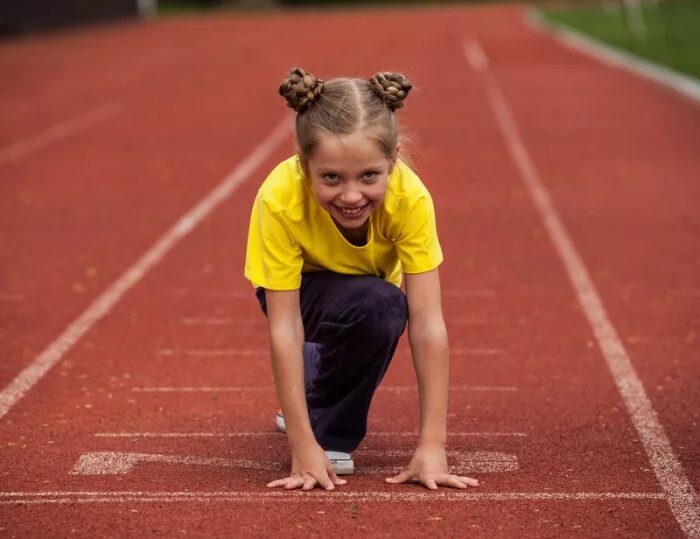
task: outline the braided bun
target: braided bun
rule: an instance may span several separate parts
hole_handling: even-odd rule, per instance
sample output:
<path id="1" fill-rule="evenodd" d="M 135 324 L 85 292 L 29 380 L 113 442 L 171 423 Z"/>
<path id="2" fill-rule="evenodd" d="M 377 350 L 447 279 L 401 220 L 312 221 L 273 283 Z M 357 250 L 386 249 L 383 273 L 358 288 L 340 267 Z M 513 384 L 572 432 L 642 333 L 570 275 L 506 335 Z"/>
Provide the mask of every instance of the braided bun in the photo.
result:
<path id="1" fill-rule="evenodd" d="M 289 107 L 293 109 L 298 113 L 302 113 L 317 99 L 323 88 L 324 82 L 320 79 L 298 67 L 290 71 L 289 75 L 281 84 L 279 88 L 279 92 L 286 100 Z"/>
<path id="2" fill-rule="evenodd" d="M 411 82 L 403 75 L 398 73 L 384 72 L 379 72 L 369 79 L 370 88 L 385 102 L 391 111 L 393 111 L 403 106 L 403 100 L 405 99 L 412 87 Z"/>

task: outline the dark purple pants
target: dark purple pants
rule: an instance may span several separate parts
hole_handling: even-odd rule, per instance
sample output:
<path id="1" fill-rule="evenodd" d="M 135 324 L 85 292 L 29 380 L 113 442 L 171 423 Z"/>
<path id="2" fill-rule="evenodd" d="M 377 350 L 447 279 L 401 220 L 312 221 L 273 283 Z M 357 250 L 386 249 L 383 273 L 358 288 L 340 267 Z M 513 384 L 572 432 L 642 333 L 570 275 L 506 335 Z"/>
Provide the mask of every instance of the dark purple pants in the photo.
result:
<path id="1" fill-rule="evenodd" d="M 368 413 L 372 397 L 387 369 L 406 325 L 408 314 L 406 297 L 398 287 L 378 277 L 345 275 L 324 271 L 303 274 L 300 295 L 301 311 L 305 334 L 303 354 L 306 399 L 311 425 L 317 441 L 324 449 L 350 452 L 356 449 L 366 434 Z M 256 294 L 262 308 L 266 314 L 265 289 L 259 288 Z"/>

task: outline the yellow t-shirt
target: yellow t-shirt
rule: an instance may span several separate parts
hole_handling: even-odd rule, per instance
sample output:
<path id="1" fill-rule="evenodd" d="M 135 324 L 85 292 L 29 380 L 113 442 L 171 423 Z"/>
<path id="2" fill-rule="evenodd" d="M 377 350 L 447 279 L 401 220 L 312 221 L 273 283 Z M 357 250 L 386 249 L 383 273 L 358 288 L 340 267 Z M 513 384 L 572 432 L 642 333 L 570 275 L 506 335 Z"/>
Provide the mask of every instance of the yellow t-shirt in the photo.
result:
<path id="1" fill-rule="evenodd" d="M 398 161 L 388 179 L 386 195 L 381 206 L 371 213 L 367 244 L 360 246 L 350 244 L 338 229 L 329 214 L 316 201 L 309 181 L 301 171 L 298 156 L 294 156 L 279 164 L 270 174 L 259 189 L 251 214 L 244 275 L 256 286 L 272 290 L 292 290 L 300 288 L 302 273 L 325 270 L 352 275 L 376 275 L 400 287 L 402 273 L 422 273 L 439 267 L 443 257 L 437 234 L 433 204 L 429 192 L 418 177 L 405 163 Z"/>

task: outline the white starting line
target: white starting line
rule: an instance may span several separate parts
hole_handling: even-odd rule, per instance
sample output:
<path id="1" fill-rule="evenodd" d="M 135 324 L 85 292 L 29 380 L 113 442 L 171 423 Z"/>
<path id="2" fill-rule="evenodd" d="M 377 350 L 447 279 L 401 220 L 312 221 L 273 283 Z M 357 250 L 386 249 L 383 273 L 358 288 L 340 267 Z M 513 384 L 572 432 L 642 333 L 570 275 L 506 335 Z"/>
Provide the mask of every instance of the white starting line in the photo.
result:
<path id="1" fill-rule="evenodd" d="M 245 458 L 202 457 L 131 452 L 88 452 L 81 455 L 70 473 L 74 475 L 123 475 L 132 471 L 138 463 L 158 463 L 202 466 L 271 471 L 282 471 L 288 468 L 280 462 Z M 500 452 L 482 451 L 465 452 L 447 450 L 446 454 L 450 458 L 452 467 L 457 474 L 476 473 L 499 473 L 519 470 L 517 456 Z M 397 462 L 378 466 L 363 467 L 360 463 L 356 474 L 389 474 L 398 473 L 413 455 L 413 450 L 393 450 L 389 451 L 371 450 L 360 450 L 355 454 L 358 461 L 367 458 L 393 459 Z"/>
<path id="2" fill-rule="evenodd" d="M 664 500 L 664 494 L 655 492 L 488 492 L 462 491 L 444 488 L 433 492 L 416 491 L 410 492 L 379 490 L 355 491 L 344 491 L 341 487 L 331 492 L 323 491 L 179 491 L 51 491 L 25 492 L 0 492 L 0 504 L 22 505 L 75 503 L 80 504 L 115 503 L 166 503 L 249 502 L 256 503 L 267 501 L 286 503 L 313 502 L 336 503 L 359 502 L 399 502 L 442 503 L 449 502 L 520 501 L 524 502 L 549 501 L 569 501 L 598 502 L 628 500 Z"/>
<path id="3" fill-rule="evenodd" d="M 223 386 L 215 387 L 211 386 L 189 387 L 170 387 L 166 386 L 162 387 L 133 387 L 131 392 L 154 393 L 180 393 L 203 392 L 225 392 L 238 393 L 257 392 L 274 393 L 275 389 L 271 384 L 267 386 Z M 449 391 L 456 392 L 466 392 L 470 391 L 485 392 L 497 391 L 500 392 L 512 392 L 517 391 L 517 388 L 512 386 L 449 386 Z M 399 393 L 418 392 L 417 386 L 380 386 L 377 392 L 393 393 L 397 394 Z"/>
<path id="4" fill-rule="evenodd" d="M 258 437 L 280 437 L 282 433 L 275 431 L 250 431 L 246 432 L 107 432 L 95 433 L 94 436 L 100 438 L 235 438 Z M 527 433 L 517 432 L 448 432 L 446 437 L 526 437 Z M 389 431 L 379 431 L 377 432 L 368 432 L 366 438 L 381 437 L 419 437 L 419 432 Z"/>
<path id="5" fill-rule="evenodd" d="M 191 349 L 182 351 L 175 349 L 160 349 L 156 352 L 158 356 L 169 357 L 178 357 L 182 356 L 195 357 L 239 357 L 262 356 L 267 357 L 270 353 L 268 349 Z M 456 356 L 464 355 L 467 356 L 491 356 L 506 355 L 507 351 L 503 349 L 481 348 L 454 348 L 450 350 L 450 354 Z M 409 350 L 397 351 L 397 355 L 405 356 L 410 354 Z M 484 320 L 472 323 L 491 323 L 493 322 Z"/>

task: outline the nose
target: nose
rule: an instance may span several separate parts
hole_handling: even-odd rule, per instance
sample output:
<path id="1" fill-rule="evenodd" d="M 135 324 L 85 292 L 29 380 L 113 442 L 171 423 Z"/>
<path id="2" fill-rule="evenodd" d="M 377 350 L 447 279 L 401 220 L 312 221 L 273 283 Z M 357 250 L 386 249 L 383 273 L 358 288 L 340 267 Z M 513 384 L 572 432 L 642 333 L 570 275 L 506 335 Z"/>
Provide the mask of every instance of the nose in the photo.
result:
<path id="1" fill-rule="evenodd" d="M 351 185 L 346 185 L 342 192 L 341 191 L 340 199 L 343 204 L 349 206 L 353 206 L 359 204 L 363 200 L 363 196 L 359 189 L 355 185 L 349 184 Z"/>

